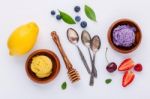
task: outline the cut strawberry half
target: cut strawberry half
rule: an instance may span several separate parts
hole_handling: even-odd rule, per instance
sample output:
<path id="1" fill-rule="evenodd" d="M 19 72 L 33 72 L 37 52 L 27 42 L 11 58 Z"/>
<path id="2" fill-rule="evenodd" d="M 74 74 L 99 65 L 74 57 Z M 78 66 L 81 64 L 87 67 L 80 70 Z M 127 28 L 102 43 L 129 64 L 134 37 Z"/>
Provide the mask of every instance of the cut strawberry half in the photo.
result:
<path id="1" fill-rule="evenodd" d="M 126 87 L 127 86 L 134 80 L 135 76 L 133 72 L 131 71 L 126 71 L 123 77 L 122 84 L 123 87 Z"/>
<path id="2" fill-rule="evenodd" d="M 133 60 L 130 58 L 126 59 L 120 64 L 120 65 L 118 69 L 120 71 L 125 71 L 131 69 L 133 66 L 134 68 L 134 64 L 135 65 Z"/>

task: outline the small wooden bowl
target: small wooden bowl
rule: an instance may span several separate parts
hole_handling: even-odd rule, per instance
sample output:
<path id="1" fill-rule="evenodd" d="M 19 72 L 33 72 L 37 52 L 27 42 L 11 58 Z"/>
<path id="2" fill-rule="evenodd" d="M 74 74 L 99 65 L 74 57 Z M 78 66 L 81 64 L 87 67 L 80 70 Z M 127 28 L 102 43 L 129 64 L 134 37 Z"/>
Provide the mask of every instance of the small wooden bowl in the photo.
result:
<path id="1" fill-rule="evenodd" d="M 110 26 L 110 27 L 108 31 L 108 35 L 107 35 L 109 43 L 113 49 L 121 53 L 122 53 L 126 54 L 131 52 L 137 49 L 141 42 L 142 37 L 142 33 L 139 26 L 137 25 L 139 24 L 137 24 L 133 21 L 129 19 L 120 19 L 116 21 Z M 135 37 L 136 35 L 135 39 L 135 43 L 133 44 L 134 45 L 128 48 L 120 47 L 116 46 L 113 42 L 113 38 L 112 35 L 114 28 L 115 28 L 119 25 L 128 25 L 132 26 L 136 28 Z"/>
<path id="2" fill-rule="evenodd" d="M 44 49 L 39 49 L 41 50 L 37 50 L 32 53 L 31 54 L 27 59 L 25 66 L 26 72 L 29 78 L 33 81 L 37 83 L 38 83 L 42 84 L 47 83 L 55 79 L 58 74 L 60 70 L 60 62 L 56 54 L 51 51 Z M 52 73 L 51 75 L 45 78 L 39 78 L 35 75 L 36 74 L 32 72 L 31 67 L 32 58 L 38 55 L 43 55 L 47 56 L 51 59 L 53 64 Z"/>

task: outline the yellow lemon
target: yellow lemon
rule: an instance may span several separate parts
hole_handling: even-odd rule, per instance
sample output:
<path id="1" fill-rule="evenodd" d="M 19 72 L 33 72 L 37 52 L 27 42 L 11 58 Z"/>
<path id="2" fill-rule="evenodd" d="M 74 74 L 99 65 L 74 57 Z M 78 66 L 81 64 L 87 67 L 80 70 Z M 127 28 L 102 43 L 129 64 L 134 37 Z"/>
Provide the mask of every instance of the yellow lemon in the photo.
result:
<path id="1" fill-rule="evenodd" d="M 12 55 L 23 55 L 32 49 L 35 44 L 35 42 L 36 42 L 39 30 L 38 25 L 36 23 L 32 22 L 22 25 L 14 30 L 10 36 L 7 43 L 9 50 L 9 54 Z"/>

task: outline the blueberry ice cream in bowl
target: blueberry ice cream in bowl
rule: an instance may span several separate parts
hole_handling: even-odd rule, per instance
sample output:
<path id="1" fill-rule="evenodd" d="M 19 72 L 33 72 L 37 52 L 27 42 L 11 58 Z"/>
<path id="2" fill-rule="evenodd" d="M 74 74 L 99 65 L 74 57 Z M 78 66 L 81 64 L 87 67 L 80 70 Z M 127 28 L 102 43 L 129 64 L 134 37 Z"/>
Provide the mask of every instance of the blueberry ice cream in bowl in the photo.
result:
<path id="1" fill-rule="evenodd" d="M 115 28 L 114 29 L 112 33 L 112 38 L 113 42 L 116 46 L 125 47 L 130 47 L 134 44 L 135 40 L 135 34 L 136 28 L 134 27 L 132 27 L 128 25 L 119 25 Z"/>
<path id="2" fill-rule="evenodd" d="M 141 41 L 142 36 L 141 31 L 138 25 L 134 22 L 128 19 L 121 19 L 116 21 L 115 21 L 111 26 L 108 31 L 108 40 L 112 48 L 121 53 L 129 53 L 135 50 L 136 50 L 139 45 Z"/>

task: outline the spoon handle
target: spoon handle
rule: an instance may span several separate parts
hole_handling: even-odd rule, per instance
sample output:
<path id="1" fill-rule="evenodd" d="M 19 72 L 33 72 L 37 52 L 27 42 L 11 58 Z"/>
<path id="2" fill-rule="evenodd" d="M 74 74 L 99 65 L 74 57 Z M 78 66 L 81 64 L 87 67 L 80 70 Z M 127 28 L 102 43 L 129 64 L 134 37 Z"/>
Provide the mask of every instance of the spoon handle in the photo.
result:
<path id="1" fill-rule="evenodd" d="M 92 57 L 90 50 L 90 48 L 88 48 L 88 50 L 91 62 L 91 67 L 95 69 L 95 68 Z M 95 60 L 94 59 L 94 61 L 95 61 Z M 95 71 L 95 70 L 94 69 L 94 71 Z M 92 72 L 92 71 L 91 70 L 91 72 Z M 94 73 L 94 75 L 95 75 L 95 74 Z"/>
<path id="2" fill-rule="evenodd" d="M 82 52 L 79 47 L 80 46 L 76 46 L 79 52 L 79 54 L 84 65 L 88 73 L 91 74 L 89 67 L 85 58 Z"/>
<path id="3" fill-rule="evenodd" d="M 88 48 L 89 55 L 90 57 L 91 65 L 93 65 L 92 56 L 90 50 L 90 48 Z"/>
<path id="4" fill-rule="evenodd" d="M 94 77 L 97 77 L 97 70 L 95 66 L 95 59 L 96 55 L 94 53 L 93 58 L 93 64 L 92 65 L 93 69 Z"/>
<path id="5" fill-rule="evenodd" d="M 95 73 L 91 72 L 90 81 L 89 85 L 92 86 L 94 85 L 94 74 Z"/>
<path id="6" fill-rule="evenodd" d="M 68 58 L 67 57 L 62 47 L 58 36 L 56 32 L 54 31 L 50 33 L 52 34 L 51 35 L 53 39 L 59 50 L 61 54 L 66 65 L 67 70 L 68 69 L 72 69 L 72 65 Z"/>
<path id="7" fill-rule="evenodd" d="M 95 57 L 97 56 L 95 54 L 93 55 L 93 61 L 92 61 L 92 72 L 91 72 L 91 76 L 90 76 L 90 86 L 93 86 L 94 85 L 94 77 L 96 76 L 97 77 L 97 71 L 95 66 Z M 96 75 L 95 74 L 96 74 Z M 94 75 L 95 75 L 95 76 Z"/>

